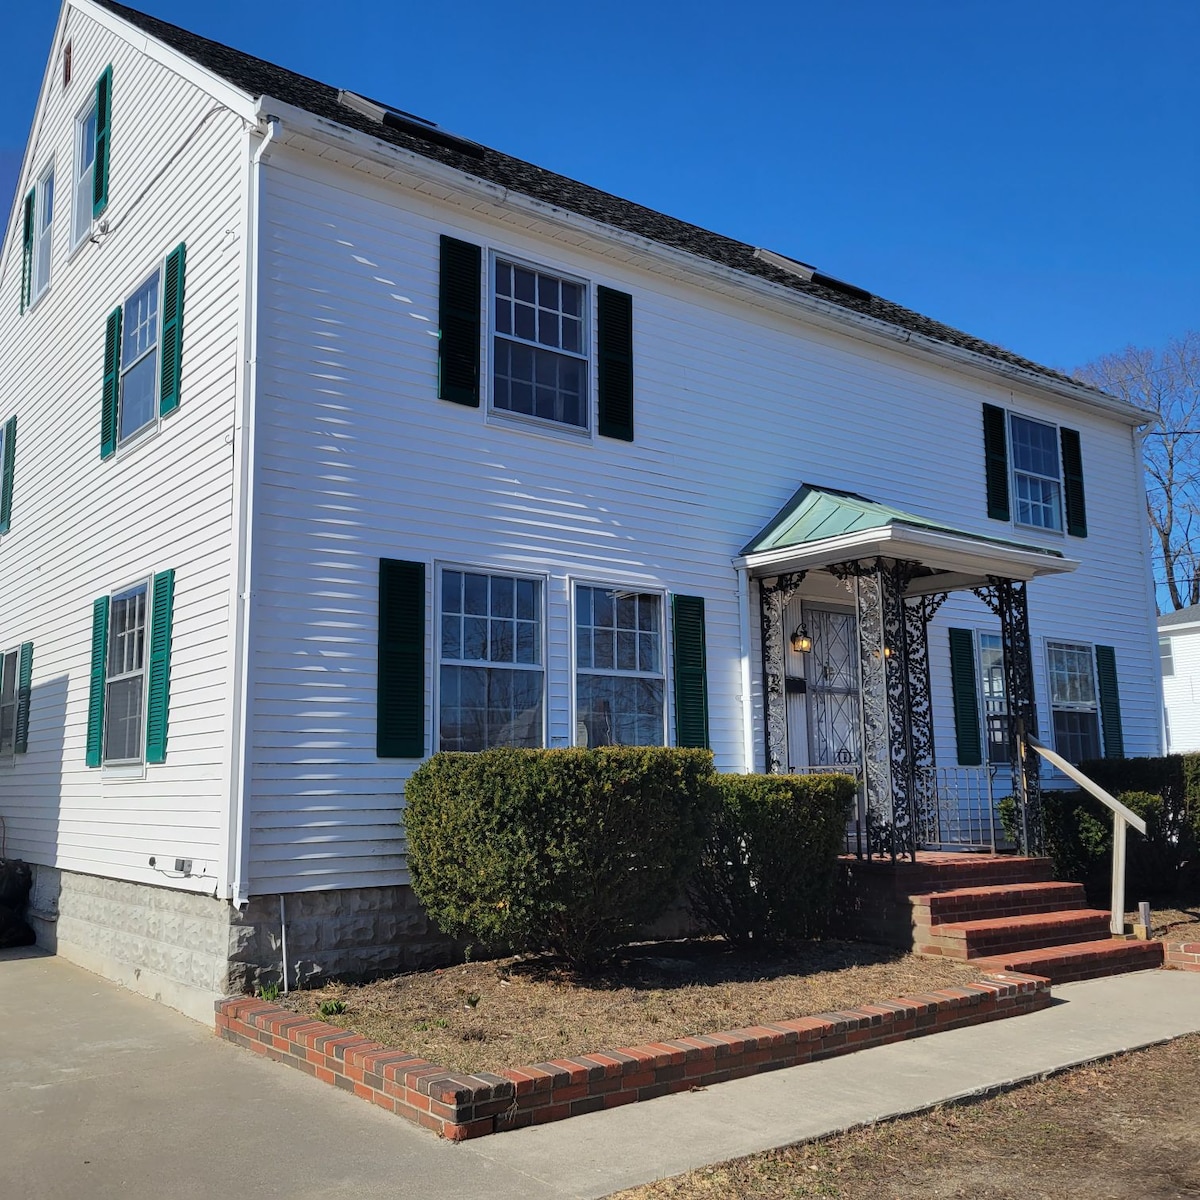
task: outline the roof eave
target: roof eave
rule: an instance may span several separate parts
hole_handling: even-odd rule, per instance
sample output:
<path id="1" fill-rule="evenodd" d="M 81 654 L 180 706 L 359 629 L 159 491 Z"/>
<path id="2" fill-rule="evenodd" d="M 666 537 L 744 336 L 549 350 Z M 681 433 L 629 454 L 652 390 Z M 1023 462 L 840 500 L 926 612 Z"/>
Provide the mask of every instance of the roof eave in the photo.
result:
<path id="1" fill-rule="evenodd" d="M 519 209 L 548 222 L 667 261 L 690 274 L 723 280 L 795 313 L 798 308 L 814 324 L 833 331 L 953 364 L 960 370 L 1011 386 L 1017 385 L 1100 412 L 1133 427 L 1145 424 L 1155 415 L 1081 384 L 1075 385 L 950 344 L 725 265 L 512 190 L 449 165 L 264 94 L 257 100 L 256 111 L 261 124 L 271 115 L 281 119 L 285 127 L 329 144 L 351 148 L 359 155 L 408 172 L 425 181 L 486 198 L 499 206 Z"/>

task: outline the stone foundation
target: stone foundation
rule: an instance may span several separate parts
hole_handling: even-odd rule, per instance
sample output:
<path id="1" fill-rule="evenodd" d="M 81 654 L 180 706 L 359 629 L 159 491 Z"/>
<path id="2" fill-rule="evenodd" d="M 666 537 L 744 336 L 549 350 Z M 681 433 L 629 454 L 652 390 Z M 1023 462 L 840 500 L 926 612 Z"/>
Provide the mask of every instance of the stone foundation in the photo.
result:
<path id="1" fill-rule="evenodd" d="M 279 895 L 253 897 L 243 909 L 208 895 L 36 866 L 28 916 L 41 947 L 209 1025 L 215 999 L 282 981 L 282 945 Z M 328 977 L 367 978 L 399 970 L 452 961 L 458 948 L 433 926 L 407 886 L 285 894 L 283 908 L 287 924 L 288 985 L 314 985 Z"/>

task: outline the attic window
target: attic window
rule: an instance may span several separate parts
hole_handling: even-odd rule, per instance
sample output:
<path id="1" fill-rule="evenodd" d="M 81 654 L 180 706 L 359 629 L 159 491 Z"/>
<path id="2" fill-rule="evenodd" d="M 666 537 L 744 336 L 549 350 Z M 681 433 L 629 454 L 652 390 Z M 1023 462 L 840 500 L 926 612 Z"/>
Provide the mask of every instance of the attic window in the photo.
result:
<path id="1" fill-rule="evenodd" d="M 485 150 L 480 145 L 444 130 L 433 121 L 392 107 L 350 91 L 339 90 L 338 103 L 386 127 L 475 158 L 482 158 Z"/>
<path id="2" fill-rule="evenodd" d="M 72 76 L 73 50 L 72 42 L 68 41 L 64 47 L 62 59 L 63 69 L 63 86 L 64 90 L 70 84 Z"/>

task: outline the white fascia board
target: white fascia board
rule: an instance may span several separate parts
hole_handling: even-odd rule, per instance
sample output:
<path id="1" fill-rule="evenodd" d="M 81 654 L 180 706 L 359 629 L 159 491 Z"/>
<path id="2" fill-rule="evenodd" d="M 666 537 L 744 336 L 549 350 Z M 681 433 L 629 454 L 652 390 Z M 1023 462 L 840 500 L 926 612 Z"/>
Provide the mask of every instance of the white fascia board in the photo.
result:
<path id="1" fill-rule="evenodd" d="M 1200 629 L 1200 620 L 1195 621 L 1165 625 L 1158 625 L 1158 633 L 1159 637 L 1171 637 L 1178 633 L 1191 633 Z"/>
<path id="2" fill-rule="evenodd" d="M 361 158 L 377 162 L 416 182 L 432 183 L 463 195 L 463 203 L 473 207 L 481 196 L 502 208 L 521 210 L 542 220 L 602 242 L 618 245 L 672 265 L 694 283 L 696 276 L 730 285 L 735 295 L 751 291 L 762 304 L 795 320 L 798 309 L 812 325 L 938 362 L 991 383 L 1020 388 L 1079 406 L 1135 427 L 1153 420 L 1157 415 L 1083 386 L 1053 379 L 1014 364 L 1009 364 L 932 338 L 683 251 L 515 191 L 264 95 L 256 105 L 260 122 L 270 115 L 282 118 L 285 132 L 280 141 L 288 142 L 288 130 L 349 151 Z"/>
<path id="3" fill-rule="evenodd" d="M 252 123 L 256 121 L 256 107 L 253 97 L 248 93 L 236 88 L 218 75 L 138 28 L 114 13 L 87 0 L 68 0 L 69 6 L 76 9 L 122 39 L 155 62 L 183 78 L 211 96 L 244 120 Z"/>
<path id="4" fill-rule="evenodd" d="M 985 543 L 969 537 L 896 524 L 809 542 L 800 547 L 783 548 L 735 558 L 732 565 L 759 577 L 785 569 L 816 569 L 844 561 L 875 557 L 907 559 L 954 576 L 981 577 L 991 575 L 1028 581 L 1037 576 L 1072 572 L 1081 564 L 1077 561 L 1037 551 Z"/>

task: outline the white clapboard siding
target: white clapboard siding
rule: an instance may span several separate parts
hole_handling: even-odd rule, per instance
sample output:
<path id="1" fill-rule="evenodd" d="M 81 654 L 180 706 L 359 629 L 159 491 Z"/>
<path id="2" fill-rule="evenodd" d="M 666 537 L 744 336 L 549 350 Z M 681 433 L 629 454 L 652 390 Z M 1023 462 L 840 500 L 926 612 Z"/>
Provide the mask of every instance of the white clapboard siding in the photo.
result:
<path id="1" fill-rule="evenodd" d="M 73 44 L 73 83 L 64 91 L 57 68 L 51 69 L 29 175 L 18 184 L 22 196 L 54 154 L 57 192 L 51 285 L 33 308 L 20 317 L 21 228 L 9 228 L 5 275 L 0 282 L 0 421 L 17 414 L 18 434 L 11 531 L 0 539 L 0 649 L 31 640 L 35 645 L 28 753 L 0 766 L 0 803 L 9 853 L 42 864 L 120 878 L 214 891 L 227 819 L 229 690 L 227 633 L 232 553 L 232 433 L 242 273 L 244 134 L 241 120 L 142 51 L 80 11 L 71 11 L 66 32 Z M 168 568 L 176 570 L 167 761 L 132 780 L 84 767 L 93 599 Z M 100 461 L 100 399 L 105 319 L 181 240 L 188 244 L 180 408 L 154 434 Z M 108 232 L 96 243 L 70 248 L 74 122 L 107 64 L 114 68 Z M 148 867 L 150 859 L 191 858 L 201 878 L 178 881 Z"/>
<path id="2" fill-rule="evenodd" d="M 1045 542 L 1085 562 L 1071 580 L 1035 583 L 1030 590 L 1034 638 L 1064 637 L 1116 646 L 1128 752 L 1149 754 L 1158 748 L 1137 460 L 1128 426 L 1038 394 L 1022 395 L 912 355 L 822 331 L 758 304 L 624 263 L 577 235 L 555 240 L 279 146 L 265 169 L 259 309 L 253 655 L 252 795 L 248 814 L 251 891 L 393 883 L 402 879 L 402 786 L 416 763 L 375 758 L 377 561 L 382 555 L 426 563 L 431 655 L 435 563 L 450 563 L 544 576 L 548 743 L 568 745 L 573 735 L 570 590 L 574 580 L 705 596 L 712 744 L 721 770 L 742 770 L 745 763 L 737 578 L 730 561 L 803 482 L 843 488 L 984 534 Z M 634 295 L 636 442 L 558 437 L 487 417 L 486 400 L 478 411 L 437 400 L 438 238 L 442 232 Z M 1041 537 L 986 518 L 981 406 L 986 401 L 1080 429 L 1088 494 L 1089 538 Z M 974 597 L 953 598 L 931 636 L 939 756 L 954 761 L 945 628 L 954 623 L 991 628 L 991 615 Z M 433 747 L 434 661 L 427 671 L 427 747 Z M 1036 650 L 1039 694 L 1045 694 L 1044 654 Z M 755 639 L 753 703 L 761 713 Z"/>
<path id="3" fill-rule="evenodd" d="M 1174 630 L 1169 626 L 1160 631 L 1159 636 L 1169 636 L 1172 650 L 1173 674 L 1163 676 L 1162 684 L 1169 753 L 1200 752 L 1200 628 Z"/>

